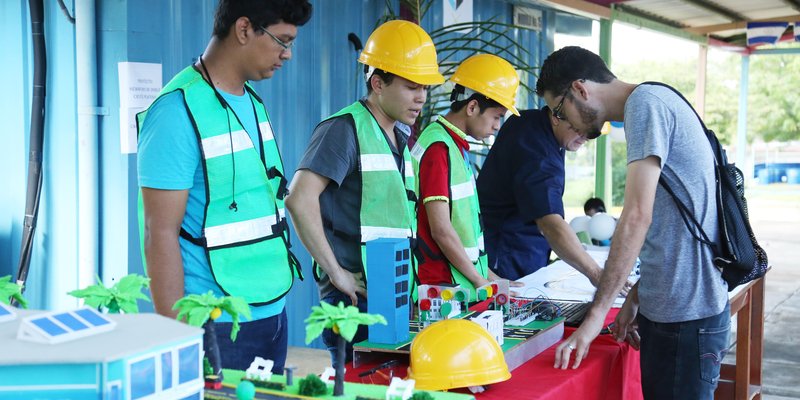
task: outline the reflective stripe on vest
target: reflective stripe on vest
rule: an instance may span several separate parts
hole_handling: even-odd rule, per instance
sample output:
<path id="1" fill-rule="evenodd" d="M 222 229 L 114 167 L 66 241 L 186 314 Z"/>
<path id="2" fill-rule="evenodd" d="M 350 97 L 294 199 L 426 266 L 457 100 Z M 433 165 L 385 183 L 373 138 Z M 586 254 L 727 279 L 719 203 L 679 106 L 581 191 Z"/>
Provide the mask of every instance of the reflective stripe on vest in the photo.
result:
<path id="1" fill-rule="evenodd" d="M 408 196 L 415 189 L 414 177 L 407 147 L 402 148 L 405 171 L 405 175 L 401 175 L 394 157 L 383 131 L 365 105 L 358 101 L 334 114 L 329 119 L 348 114 L 352 116 L 354 122 L 359 154 L 359 171 L 362 181 L 360 219 L 360 237 L 362 260 L 365 276 L 367 276 L 366 249 L 365 242 L 380 238 L 406 238 L 413 239 L 416 231 L 415 209 L 416 205 Z M 316 270 L 314 275 L 318 276 L 320 271 Z"/>
<path id="2" fill-rule="evenodd" d="M 195 69 L 189 66 L 173 78 L 164 88 L 159 97 L 177 90 L 182 92 L 189 116 L 195 128 L 201 152 L 201 159 L 207 191 L 206 206 L 199 243 L 203 243 L 207 258 L 216 283 L 225 294 L 242 297 L 251 305 L 269 304 L 282 298 L 291 288 L 295 274 L 301 275 L 288 248 L 288 232 L 283 210 L 283 201 L 277 194 L 282 185 L 283 167 L 267 112 L 259 98 L 249 86 L 245 88 L 255 111 L 261 142 L 257 147 L 239 122 L 233 111 L 221 105 L 213 90 Z M 139 128 L 147 116 L 146 111 L 137 116 Z M 235 199 L 236 209 L 229 207 Z"/>
<path id="3" fill-rule="evenodd" d="M 448 149 L 449 168 L 451 224 L 459 237 L 467 255 L 483 278 L 488 278 L 488 262 L 484 250 L 483 232 L 480 222 L 480 212 L 474 177 L 471 167 L 467 164 L 458 146 L 441 122 L 435 122 L 428 126 L 420 135 L 411 152 L 416 182 L 419 182 L 419 165 L 427 149 L 433 144 L 439 142 L 444 143 Z M 475 289 L 471 282 L 451 264 L 449 264 L 453 282 L 458 284 L 470 290 L 471 300 L 477 299 Z M 418 184 L 415 189 L 418 197 L 420 194 Z M 419 259 L 420 264 L 425 260 Z"/>

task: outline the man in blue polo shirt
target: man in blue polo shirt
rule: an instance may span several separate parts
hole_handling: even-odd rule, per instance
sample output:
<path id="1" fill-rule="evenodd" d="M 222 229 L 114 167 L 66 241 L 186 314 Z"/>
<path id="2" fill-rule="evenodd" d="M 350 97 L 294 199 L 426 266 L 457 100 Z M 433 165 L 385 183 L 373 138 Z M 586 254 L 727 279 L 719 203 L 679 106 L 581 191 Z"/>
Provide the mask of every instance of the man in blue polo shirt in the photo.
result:
<path id="1" fill-rule="evenodd" d="M 596 136 L 588 137 L 575 130 L 569 122 L 556 118 L 549 108 L 522 110 L 519 117 L 511 117 L 501 128 L 477 178 L 477 189 L 484 222 L 484 236 L 489 265 L 496 274 L 514 281 L 536 271 L 548 264 L 551 248 L 563 260 L 587 276 L 593 285 L 597 286 L 602 270 L 586 252 L 564 218 L 563 196 L 565 183 L 565 151 L 576 151 L 585 143 Z"/>

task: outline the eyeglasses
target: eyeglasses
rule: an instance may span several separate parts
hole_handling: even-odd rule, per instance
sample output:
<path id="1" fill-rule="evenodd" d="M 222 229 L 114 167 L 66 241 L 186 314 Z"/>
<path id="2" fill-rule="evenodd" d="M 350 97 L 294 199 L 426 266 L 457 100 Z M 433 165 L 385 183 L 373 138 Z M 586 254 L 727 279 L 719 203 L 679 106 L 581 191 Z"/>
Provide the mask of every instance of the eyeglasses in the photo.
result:
<path id="1" fill-rule="evenodd" d="M 295 42 L 294 40 L 293 40 L 289 42 L 285 42 L 280 39 L 269 32 L 266 28 L 260 26 L 259 30 L 264 33 L 265 33 L 271 37 L 278 45 L 282 47 L 282 52 L 287 51 L 288 51 L 294 46 Z"/>
<path id="2" fill-rule="evenodd" d="M 559 120 L 569 122 L 566 117 L 563 113 L 563 109 L 564 103 L 568 93 L 569 93 L 570 87 L 568 87 L 564 92 L 560 101 L 552 111 L 554 117 Z"/>
<path id="3" fill-rule="evenodd" d="M 572 124 L 564 114 L 564 110 L 563 109 L 565 100 L 571 88 L 571 86 L 564 91 L 561 99 L 557 105 L 551 110 L 554 117 L 560 121 L 568 122 L 574 127 Z M 598 129 L 585 133 L 586 138 L 590 140 L 595 139 L 601 135 L 601 133 Z"/>

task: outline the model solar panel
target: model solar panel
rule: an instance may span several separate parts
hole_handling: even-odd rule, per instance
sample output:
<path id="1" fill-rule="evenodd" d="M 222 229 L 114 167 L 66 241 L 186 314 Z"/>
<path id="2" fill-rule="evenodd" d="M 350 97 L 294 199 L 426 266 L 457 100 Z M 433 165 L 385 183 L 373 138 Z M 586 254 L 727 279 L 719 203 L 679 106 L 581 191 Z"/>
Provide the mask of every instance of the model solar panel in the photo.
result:
<path id="1" fill-rule="evenodd" d="M 6 305 L 2 303 L 0 303 L 0 322 L 10 321 L 11 320 L 15 319 L 16 315 L 16 314 L 12 307 Z"/>
<path id="2" fill-rule="evenodd" d="M 18 339 L 36 342 L 49 343 L 59 343 L 73 340 L 112 330 L 116 323 L 94 309 L 88 308 L 83 308 L 77 310 L 62 312 L 51 312 L 26 318 L 21 322 L 18 334 Z"/>

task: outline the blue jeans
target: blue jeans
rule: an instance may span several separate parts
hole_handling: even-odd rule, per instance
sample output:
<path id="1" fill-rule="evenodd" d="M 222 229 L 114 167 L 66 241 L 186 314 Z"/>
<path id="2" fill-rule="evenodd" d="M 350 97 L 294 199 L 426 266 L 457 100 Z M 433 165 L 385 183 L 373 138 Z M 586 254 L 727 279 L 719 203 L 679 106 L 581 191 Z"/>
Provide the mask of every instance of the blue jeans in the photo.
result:
<path id="1" fill-rule="evenodd" d="M 337 365 L 336 353 L 337 335 L 334 334 L 331 329 L 324 329 L 322 336 L 323 342 L 327 348 L 331 355 L 331 364 L 334 369 Z M 364 341 L 368 339 L 368 328 L 364 325 L 359 326 L 356 334 L 351 342 L 347 342 L 345 353 L 345 366 L 352 361 L 353 347 L 353 343 Z M 322 299 L 322 301 L 336 306 L 340 301 L 344 302 L 345 306 L 352 305 L 350 298 L 337 290 Z M 358 296 L 358 307 L 360 312 L 367 313 L 367 301 L 364 297 Z"/>
<path id="2" fill-rule="evenodd" d="M 240 329 L 235 342 L 231 342 L 230 335 L 233 323 L 216 323 L 215 328 L 223 369 L 247 370 L 256 356 L 275 361 L 271 372 L 278 374 L 283 374 L 287 354 L 288 336 L 288 327 L 285 307 L 280 314 L 267 318 L 240 323 Z"/>
<path id="3" fill-rule="evenodd" d="M 728 304 L 720 314 L 697 320 L 672 323 L 659 323 L 651 321 L 640 313 L 637 317 L 641 339 L 640 363 L 644 399 L 713 399 L 720 375 L 720 365 L 727 351 L 730 332 L 730 305 Z"/>

